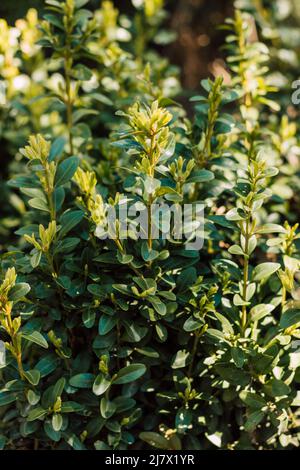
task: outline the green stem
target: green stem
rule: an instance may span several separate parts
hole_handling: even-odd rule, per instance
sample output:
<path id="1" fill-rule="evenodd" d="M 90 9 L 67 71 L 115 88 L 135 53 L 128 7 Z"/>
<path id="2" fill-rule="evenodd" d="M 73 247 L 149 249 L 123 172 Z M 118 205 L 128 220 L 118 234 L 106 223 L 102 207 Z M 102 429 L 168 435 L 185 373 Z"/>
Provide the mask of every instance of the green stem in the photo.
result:
<path id="1" fill-rule="evenodd" d="M 152 250 L 152 211 L 153 197 L 151 193 L 149 193 L 149 197 L 147 206 L 148 218 L 148 247 L 149 251 Z M 155 134 L 151 134 L 151 140 L 149 156 L 150 167 L 149 172 L 149 176 L 151 179 L 154 178 L 155 166 L 156 162 L 154 160 L 155 137 Z"/>
<path id="2" fill-rule="evenodd" d="M 70 154 L 73 155 L 74 151 L 72 131 L 73 121 L 73 103 L 71 93 L 71 77 L 72 63 L 73 63 L 72 59 L 69 55 L 69 50 L 67 49 L 65 60 L 64 62 L 65 66 L 65 71 L 66 93 L 66 103 L 67 123 L 68 137 L 70 150 Z"/>
<path id="3" fill-rule="evenodd" d="M 148 218 L 148 247 L 149 251 L 152 250 L 152 204 L 153 202 L 152 195 L 149 195 L 148 208 L 147 206 Z"/>
<path id="4" fill-rule="evenodd" d="M 50 181 L 51 176 L 50 173 L 50 169 L 49 164 L 47 161 L 45 165 L 45 169 L 46 187 L 46 192 L 50 214 L 50 220 L 52 221 L 56 219 L 56 212 L 53 199 L 53 188 Z"/>
<path id="5" fill-rule="evenodd" d="M 10 311 L 6 313 L 7 318 L 8 332 L 11 338 L 11 342 L 14 352 L 20 377 L 23 381 L 25 377 L 25 374 L 22 362 L 22 352 L 18 338 L 18 335 L 14 330 L 13 324 L 11 316 L 11 311 Z"/>
<path id="6" fill-rule="evenodd" d="M 188 372 L 188 377 L 191 377 L 192 375 L 194 363 L 197 351 L 198 345 L 200 338 L 201 334 L 200 330 L 197 330 L 195 333 L 194 339 L 191 356 L 191 361 L 189 365 Z"/>
<path id="7" fill-rule="evenodd" d="M 53 201 L 52 194 L 47 194 L 47 196 L 50 212 L 50 217 L 51 221 L 54 221 L 56 218 L 56 213 Z"/>
<path id="8" fill-rule="evenodd" d="M 246 302 L 247 300 L 247 288 L 248 284 L 249 268 L 249 256 L 248 252 L 249 248 L 249 219 L 247 219 L 246 224 L 246 228 L 244 236 L 245 238 L 245 251 L 244 249 L 245 255 L 244 259 L 243 276 L 243 301 Z M 241 324 L 242 332 L 244 333 L 246 328 L 247 322 L 247 306 L 243 304 L 242 309 L 242 313 Z"/>
<path id="9" fill-rule="evenodd" d="M 46 252 L 46 257 L 50 268 L 51 274 L 53 278 L 57 278 L 58 276 L 58 274 L 55 268 L 53 259 L 50 253 L 48 252 Z"/>
<path id="10" fill-rule="evenodd" d="M 20 350 L 17 355 L 17 362 L 19 374 L 21 379 L 24 380 L 25 376 L 25 374 L 22 362 L 22 355 Z"/>
<path id="11" fill-rule="evenodd" d="M 282 298 L 281 305 L 283 309 L 284 307 L 286 302 L 286 298 L 287 292 L 285 287 L 283 285 L 282 287 Z"/>

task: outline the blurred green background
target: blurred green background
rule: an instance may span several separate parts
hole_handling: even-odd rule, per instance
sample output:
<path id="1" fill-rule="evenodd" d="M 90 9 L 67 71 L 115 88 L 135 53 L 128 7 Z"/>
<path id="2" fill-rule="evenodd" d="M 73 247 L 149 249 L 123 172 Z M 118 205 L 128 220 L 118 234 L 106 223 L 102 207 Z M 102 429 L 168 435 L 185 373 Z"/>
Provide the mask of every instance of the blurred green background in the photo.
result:
<path id="1" fill-rule="evenodd" d="M 222 67 L 223 62 L 220 47 L 223 43 L 224 33 L 217 28 L 223 23 L 225 18 L 232 14 L 233 0 L 166 0 L 166 8 L 169 14 L 166 26 L 177 33 L 176 41 L 166 47 L 160 48 L 160 52 L 169 58 L 172 63 L 180 67 L 183 87 L 187 89 L 194 89 L 198 88 L 200 80 L 210 74 L 215 67 Z M 0 17 L 5 18 L 12 26 L 16 19 L 23 17 L 28 9 L 32 7 L 37 8 L 41 17 L 45 4 L 45 0 L 0 0 Z M 115 6 L 122 12 L 129 14 L 132 8 L 131 0 L 114 0 Z M 89 8 L 97 8 L 101 4 L 101 0 L 90 0 Z"/>

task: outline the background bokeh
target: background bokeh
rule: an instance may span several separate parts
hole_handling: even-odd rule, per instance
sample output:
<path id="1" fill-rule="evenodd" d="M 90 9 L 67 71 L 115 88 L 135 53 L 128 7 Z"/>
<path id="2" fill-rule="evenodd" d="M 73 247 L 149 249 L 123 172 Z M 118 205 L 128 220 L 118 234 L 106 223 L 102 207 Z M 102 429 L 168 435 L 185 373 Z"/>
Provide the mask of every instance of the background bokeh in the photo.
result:
<path id="1" fill-rule="evenodd" d="M 177 38 L 172 44 L 160 49 L 160 53 L 169 58 L 172 63 L 180 67 L 183 89 L 194 90 L 198 88 L 200 80 L 210 74 L 215 67 L 222 66 L 222 52 L 220 48 L 224 41 L 224 32 L 218 28 L 224 21 L 226 17 L 231 16 L 233 8 L 233 0 L 167 0 L 166 5 L 169 15 L 167 26 L 177 33 Z M 11 26 L 17 18 L 24 17 L 29 7 L 37 8 L 41 17 L 45 4 L 45 0 L 17 0 L 13 2 L 9 0 L 0 0 L 0 17 L 5 18 Z M 114 3 L 120 12 L 129 13 L 133 8 L 131 0 L 115 0 Z M 90 0 L 89 8 L 99 8 L 100 0 Z"/>

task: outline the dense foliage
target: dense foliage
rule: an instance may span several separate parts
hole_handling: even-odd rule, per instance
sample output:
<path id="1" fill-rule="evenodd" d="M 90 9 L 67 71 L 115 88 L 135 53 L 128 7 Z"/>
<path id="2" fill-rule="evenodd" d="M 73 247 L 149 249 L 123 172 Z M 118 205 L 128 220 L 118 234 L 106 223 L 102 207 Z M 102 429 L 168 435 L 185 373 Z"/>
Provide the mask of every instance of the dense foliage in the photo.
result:
<path id="1" fill-rule="evenodd" d="M 165 16 L 163 0 L 133 0 L 136 11 L 132 19 L 119 14 L 111 1 L 103 0 L 101 8 L 92 13 L 88 8 L 88 0 L 47 0 L 48 10 L 42 20 L 33 9 L 13 27 L 0 19 L 0 75 L 1 147 L 5 157 L 0 188 L 3 199 L 0 210 L 1 264 L 0 299 L 0 337 L 6 345 L 6 361 L 0 367 L 0 443 L 6 449 L 138 449 L 155 447 L 161 449 L 290 449 L 300 445 L 300 355 L 299 234 L 298 230 L 300 169 L 297 109 L 290 103 L 291 83 L 296 77 L 292 66 L 285 80 L 281 80 L 278 63 L 289 51 L 283 43 L 281 56 L 275 53 L 282 19 L 258 9 L 259 2 L 239 1 L 233 17 L 225 23 L 228 85 L 221 76 L 202 81 L 202 94 L 191 98 L 195 111 L 190 119 L 176 99 L 180 89 L 177 70 L 155 52 L 151 46 L 171 41 L 174 35 L 161 27 Z M 146 206 L 149 228 L 162 225 L 150 208 L 156 203 L 179 210 L 187 204 L 204 204 L 204 246 L 200 249 L 187 249 L 187 242 L 172 232 L 168 238 L 137 237 L 133 221 L 126 233 L 119 217 L 127 200 L 136 211 Z M 112 228 L 109 215 L 113 209 L 118 217 Z M 184 227 L 189 234 L 190 219 Z"/>

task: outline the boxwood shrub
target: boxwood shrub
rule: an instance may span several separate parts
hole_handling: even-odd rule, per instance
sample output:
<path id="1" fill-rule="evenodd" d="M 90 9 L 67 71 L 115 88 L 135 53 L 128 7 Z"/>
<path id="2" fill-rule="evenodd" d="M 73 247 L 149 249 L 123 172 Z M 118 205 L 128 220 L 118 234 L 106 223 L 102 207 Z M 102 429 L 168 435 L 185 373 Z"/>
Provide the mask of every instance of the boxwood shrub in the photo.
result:
<path id="1" fill-rule="evenodd" d="M 278 28 L 285 28 L 283 20 L 271 14 L 262 17 L 258 2 L 239 2 L 232 18 L 224 23 L 226 64 L 222 75 L 203 80 L 197 96 L 191 96 L 192 116 L 176 99 L 180 91 L 177 69 L 160 56 L 155 45 L 172 41 L 174 34 L 164 29 L 164 0 L 133 1 L 135 11 L 131 17 L 121 16 L 111 1 L 105 0 L 97 10 L 91 11 L 87 0 L 46 0 L 47 11 L 42 19 L 33 8 L 12 27 L 0 19 L 0 66 L 1 140 L 5 157 L 2 170 L 0 221 L 1 252 L 0 311 L 1 363 L 0 374 L 0 444 L 4 449 L 72 449 L 77 450 L 152 449 L 176 450 L 211 449 L 290 449 L 299 446 L 300 362 L 299 229 L 299 133 L 296 107 L 291 103 L 287 85 L 283 85 L 274 42 Z M 188 245 L 190 240 L 176 237 L 175 228 L 167 236 L 153 237 L 151 229 L 162 227 L 151 207 L 156 204 L 174 212 L 199 205 L 204 208 L 201 221 L 202 247 Z M 125 229 L 121 212 L 126 203 L 138 212 L 142 206 L 147 212 L 148 232 L 139 237 L 133 221 Z M 185 233 L 191 233 L 192 220 L 185 221 Z M 290 67 L 287 76 L 293 79 L 296 73 Z M 112 212 L 117 216 L 113 225 L 109 222 Z"/>

